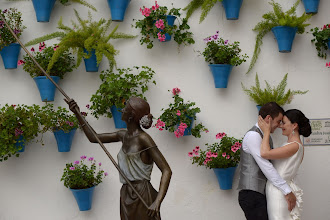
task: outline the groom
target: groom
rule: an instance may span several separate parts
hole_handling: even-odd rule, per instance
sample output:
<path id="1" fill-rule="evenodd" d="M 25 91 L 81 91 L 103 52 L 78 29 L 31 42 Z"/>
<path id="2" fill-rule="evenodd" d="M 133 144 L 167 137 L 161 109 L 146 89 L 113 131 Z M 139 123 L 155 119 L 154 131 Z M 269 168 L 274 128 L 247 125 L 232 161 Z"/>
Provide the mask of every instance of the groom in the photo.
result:
<path id="1" fill-rule="evenodd" d="M 242 146 L 240 164 L 241 164 L 239 186 L 238 184 L 239 196 L 239 203 L 245 214 L 247 220 L 268 220 L 266 196 L 265 195 L 265 188 L 267 179 L 282 192 L 285 197 L 288 204 L 288 208 L 290 211 L 295 207 L 296 201 L 296 197 L 292 192 L 286 181 L 282 179 L 269 160 L 265 159 L 260 156 L 260 150 L 263 134 L 257 123 L 245 134 Z M 271 133 L 273 133 L 280 124 L 284 114 L 284 110 L 276 102 L 270 102 L 261 107 L 259 114 L 267 123 L 271 120 Z M 269 145 L 273 148 L 272 138 Z"/>

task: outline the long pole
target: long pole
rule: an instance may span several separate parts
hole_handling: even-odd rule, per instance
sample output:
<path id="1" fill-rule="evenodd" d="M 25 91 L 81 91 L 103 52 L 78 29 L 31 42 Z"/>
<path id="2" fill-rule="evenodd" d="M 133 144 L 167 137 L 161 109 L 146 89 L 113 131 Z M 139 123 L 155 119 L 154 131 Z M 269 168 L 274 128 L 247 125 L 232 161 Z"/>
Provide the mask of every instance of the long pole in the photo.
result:
<path id="1" fill-rule="evenodd" d="M 147 209 L 149 207 L 140 194 L 134 187 L 120 168 L 107 149 L 106 149 L 104 145 L 100 140 L 95 132 L 87 122 L 84 117 L 80 117 L 84 120 L 85 125 L 92 131 L 92 133 L 99 144 L 104 151 L 107 155 L 120 174 L 125 180 L 128 185 L 129 185 L 139 198 Z M 0 17 L 2 21 L 4 21 L 5 24 L 11 33 L 24 50 L 33 61 L 35 64 L 42 72 L 56 87 L 62 94 L 65 98 L 67 103 L 68 102 L 72 100 L 64 91 L 50 76 L 39 64 L 19 39 L 8 24 L 1 13 L 0 12 Z M 78 111 L 75 111 L 79 114 L 82 114 Z"/>

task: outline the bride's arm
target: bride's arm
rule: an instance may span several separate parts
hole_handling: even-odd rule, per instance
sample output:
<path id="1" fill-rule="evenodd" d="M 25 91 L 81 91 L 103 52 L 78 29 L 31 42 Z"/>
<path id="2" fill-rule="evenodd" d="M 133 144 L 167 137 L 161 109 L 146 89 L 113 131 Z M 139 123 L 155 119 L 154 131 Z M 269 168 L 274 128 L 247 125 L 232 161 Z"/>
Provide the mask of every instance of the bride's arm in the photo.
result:
<path id="1" fill-rule="evenodd" d="M 277 159 L 281 159 L 290 157 L 296 153 L 298 151 L 299 147 L 298 143 L 294 142 L 275 149 L 271 149 L 269 144 L 270 134 L 270 127 L 271 117 L 269 123 L 266 123 L 259 115 L 258 124 L 259 126 L 263 132 L 263 137 L 260 150 L 260 154 L 263 158 L 272 160 Z"/>

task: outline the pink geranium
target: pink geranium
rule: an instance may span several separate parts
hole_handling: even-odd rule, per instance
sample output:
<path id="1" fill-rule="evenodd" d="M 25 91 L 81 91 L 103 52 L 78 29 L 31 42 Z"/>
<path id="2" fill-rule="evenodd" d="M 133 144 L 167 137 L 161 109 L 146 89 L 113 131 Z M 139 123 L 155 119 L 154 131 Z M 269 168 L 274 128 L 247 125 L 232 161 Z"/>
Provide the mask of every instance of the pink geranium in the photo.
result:
<path id="1" fill-rule="evenodd" d="M 155 26 L 159 29 L 164 29 L 165 28 L 164 21 L 161 19 L 159 19 L 159 20 L 155 22 Z"/>
<path id="2" fill-rule="evenodd" d="M 165 35 L 166 34 L 161 34 L 161 33 L 160 31 L 157 35 L 160 42 L 164 42 L 166 38 Z"/>
<path id="3" fill-rule="evenodd" d="M 179 94 L 181 91 L 180 89 L 176 87 L 177 88 L 173 88 L 172 90 L 172 94 L 175 95 Z"/>
<path id="4" fill-rule="evenodd" d="M 221 139 L 226 135 L 223 131 L 223 133 L 219 133 L 216 135 L 216 139 Z"/>
<path id="5" fill-rule="evenodd" d="M 181 116 L 181 114 L 180 110 L 177 110 L 177 111 L 176 115 L 179 116 Z"/>

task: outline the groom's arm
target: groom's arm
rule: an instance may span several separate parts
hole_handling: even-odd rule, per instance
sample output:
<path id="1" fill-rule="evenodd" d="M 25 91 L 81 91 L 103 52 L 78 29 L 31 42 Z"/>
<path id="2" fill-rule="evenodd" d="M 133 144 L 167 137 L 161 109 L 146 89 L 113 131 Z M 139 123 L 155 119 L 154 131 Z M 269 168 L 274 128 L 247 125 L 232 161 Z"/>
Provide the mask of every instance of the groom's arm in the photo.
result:
<path id="1" fill-rule="evenodd" d="M 260 168 L 261 170 L 269 181 L 283 193 L 288 203 L 288 209 L 291 211 L 295 206 L 296 202 L 296 198 L 292 192 L 291 188 L 288 185 L 284 179 L 279 175 L 277 171 L 269 160 L 265 159 L 260 156 L 260 148 L 262 140 L 259 133 L 253 131 L 249 131 L 245 136 L 243 142 L 243 146 L 242 146 L 244 151 L 251 154 Z"/>

